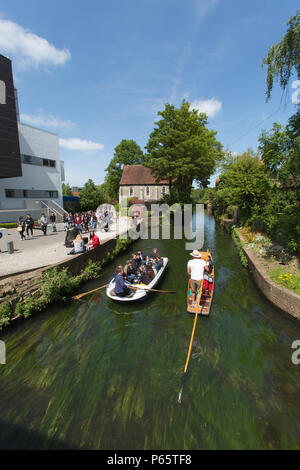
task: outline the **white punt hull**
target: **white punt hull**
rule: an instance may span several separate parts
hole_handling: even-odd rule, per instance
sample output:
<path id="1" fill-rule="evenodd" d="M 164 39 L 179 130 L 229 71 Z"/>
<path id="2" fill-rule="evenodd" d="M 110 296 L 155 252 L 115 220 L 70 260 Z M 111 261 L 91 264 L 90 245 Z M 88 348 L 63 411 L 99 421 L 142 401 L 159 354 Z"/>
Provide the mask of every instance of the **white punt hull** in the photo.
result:
<path id="1" fill-rule="evenodd" d="M 164 264 L 163 265 L 154 278 L 148 285 L 139 287 L 139 284 L 131 284 L 127 283 L 129 286 L 132 285 L 139 288 L 136 290 L 132 290 L 134 291 L 134 295 L 130 297 L 120 297 L 116 295 L 112 295 L 111 291 L 114 291 L 115 283 L 114 279 L 111 281 L 106 289 L 106 294 L 110 299 L 122 302 L 132 302 L 136 301 L 143 300 L 149 295 L 149 289 L 154 288 L 162 276 L 165 270 L 168 263 L 168 258 L 164 257 L 162 259 Z"/>

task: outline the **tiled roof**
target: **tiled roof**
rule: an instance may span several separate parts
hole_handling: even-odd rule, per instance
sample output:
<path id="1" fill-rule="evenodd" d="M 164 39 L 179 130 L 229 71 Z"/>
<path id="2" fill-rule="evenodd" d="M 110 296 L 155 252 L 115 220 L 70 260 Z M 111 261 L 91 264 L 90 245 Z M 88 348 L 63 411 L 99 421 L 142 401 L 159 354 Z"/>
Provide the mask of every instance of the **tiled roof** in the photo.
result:
<path id="1" fill-rule="evenodd" d="M 150 169 L 142 165 L 125 165 L 123 171 L 122 177 L 119 185 L 163 185 L 163 184 L 167 185 L 169 184 L 167 180 L 160 180 L 158 183 L 155 178 L 151 173 Z"/>

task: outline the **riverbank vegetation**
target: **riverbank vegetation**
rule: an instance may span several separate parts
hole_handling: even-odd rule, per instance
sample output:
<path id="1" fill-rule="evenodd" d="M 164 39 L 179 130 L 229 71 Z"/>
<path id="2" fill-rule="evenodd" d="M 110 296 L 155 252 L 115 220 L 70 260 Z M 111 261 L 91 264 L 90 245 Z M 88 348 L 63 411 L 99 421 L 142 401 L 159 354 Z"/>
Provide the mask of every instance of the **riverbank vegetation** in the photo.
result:
<path id="1" fill-rule="evenodd" d="M 232 220 L 232 225 L 243 227 L 240 233 L 247 247 L 255 252 L 260 259 L 269 264 L 269 272 L 273 280 L 287 287 L 297 291 L 298 283 L 300 244 L 300 103 L 295 102 L 296 112 L 289 119 L 285 126 L 275 122 L 269 131 L 262 130 L 258 140 L 259 144 L 257 153 L 250 149 L 242 154 L 227 152 L 220 166 L 220 173 L 215 188 L 202 189 L 198 195 L 200 202 L 210 204 L 216 218 L 222 222 Z M 288 30 L 282 40 L 270 47 L 267 57 L 263 61 L 263 65 L 268 65 L 267 86 L 267 99 L 270 99 L 274 81 L 279 78 L 280 86 L 285 90 L 289 80 L 294 72 L 300 80 L 300 57 L 299 52 L 300 30 L 300 9 L 295 16 L 288 21 Z M 237 233 L 233 230 L 233 238 L 240 253 L 241 247 Z"/>
<path id="2" fill-rule="evenodd" d="M 43 274 L 42 281 L 42 285 L 38 292 L 22 302 L 18 302 L 13 306 L 4 301 L 0 305 L 0 330 L 14 320 L 18 318 L 28 318 L 34 313 L 43 310 L 50 305 L 54 303 L 58 303 L 66 301 L 70 296 L 74 292 L 85 282 L 99 278 L 103 266 L 112 261 L 122 252 L 126 251 L 133 242 L 133 240 L 127 236 L 127 238 L 123 239 L 118 238 L 114 249 L 110 252 L 108 252 L 101 262 L 93 262 L 89 260 L 86 266 L 78 276 L 71 276 L 66 267 L 60 270 L 56 267 L 46 270 Z"/>

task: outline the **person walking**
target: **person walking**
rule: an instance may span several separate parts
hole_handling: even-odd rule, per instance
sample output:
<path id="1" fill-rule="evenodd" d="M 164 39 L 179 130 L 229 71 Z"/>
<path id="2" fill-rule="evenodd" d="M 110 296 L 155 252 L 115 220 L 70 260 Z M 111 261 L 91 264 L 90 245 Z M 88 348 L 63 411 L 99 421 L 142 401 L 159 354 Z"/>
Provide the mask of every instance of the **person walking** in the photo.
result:
<path id="1" fill-rule="evenodd" d="M 29 230 L 31 234 L 31 237 L 33 237 L 33 233 L 34 221 L 31 216 L 30 214 L 27 214 L 25 222 L 26 230 L 26 234 L 27 238 L 30 238 L 29 234 Z"/>
<path id="2" fill-rule="evenodd" d="M 63 217 L 64 231 L 67 231 L 68 227 L 68 218 L 66 214 L 64 214 Z"/>
<path id="3" fill-rule="evenodd" d="M 41 215 L 40 222 L 41 228 L 44 236 L 48 235 L 47 234 L 48 219 L 47 218 L 43 212 Z"/>
<path id="4" fill-rule="evenodd" d="M 50 219 L 50 223 L 52 224 L 52 232 L 56 232 L 56 216 L 54 212 L 52 212 L 49 219 Z"/>
<path id="5" fill-rule="evenodd" d="M 23 241 L 25 238 L 24 231 L 25 233 L 25 222 L 23 218 L 23 216 L 20 216 L 18 220 L 18 224 L 17 231 L 18 231 L 20 236 L 20 240 Z"/>
<path id="6" fill-rule="evenodd" d="M 207 262 L 201 259 L 201 255 L 198 250 L 194 250 L 190 255 L 194 258 L 188 262 L 187 267 L 187 272 L 190 277 L 191 281 L 191 285 L 192 297 L 190 301 L 191 304 L 194 304 L 195 300 L 196 292 L 199 293 L 202 284 L 204 273 L 204 268 L 209 265 Z"/>

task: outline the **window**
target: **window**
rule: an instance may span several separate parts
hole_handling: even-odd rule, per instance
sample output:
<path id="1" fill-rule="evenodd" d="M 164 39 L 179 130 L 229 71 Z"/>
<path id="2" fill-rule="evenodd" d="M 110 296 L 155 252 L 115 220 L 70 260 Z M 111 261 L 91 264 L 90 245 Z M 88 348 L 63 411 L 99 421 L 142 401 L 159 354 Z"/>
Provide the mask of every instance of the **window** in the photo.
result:
<path id="1" fill-rule="evenodd" d="M 15 191 L 12 189 L 5 189 L 5 194 L 6 198 L 10 198 L 15 197 Z"/>
<path id="2" fill-rule="evenodd" d="M 146 196 L 149 196 L 150 194 L 150 189 L 148 185 L 146 188 Z"/>
<path id="3" fill-rule="evenodd" d="M 32 157 L 28 155 L 22 155 L 22 162 L 25 164 L 31 164 L 32 162 Z"/>
<path id="4" fill-rule="evenodd" d="M 164 185 L 162 188 L 162 193 L 164 196 L 166 192 L 166 188 Z"/>
<path id="5" fill-rule="evenodd" d="M 26 198 L 28 197 L 28 191 L 27 190 L 23 190 L 23 197 Z"/>
<path id="6" fill-rule="evenodd" d="M 130 187 L 130 196 L 133 196 L 133 187 Z"/>
<path id="7" fill-rule="evenodd" d="M 58 192 L 56 191 L 46 191 L 47 195 L 49 196 L 46 196 L 52 199 L 53 198 L 58 198 Z"/>
<path id="8" fill-rule="evenodd" d="M 51 159 L 46 159 L 34 156 L 23 154 L 22 157 L 22 163 L 25 164 L 29 164 L 39 166 L 45 166 L 53 168 L 57 167 L 56 166 L 56 161 Z"/>

